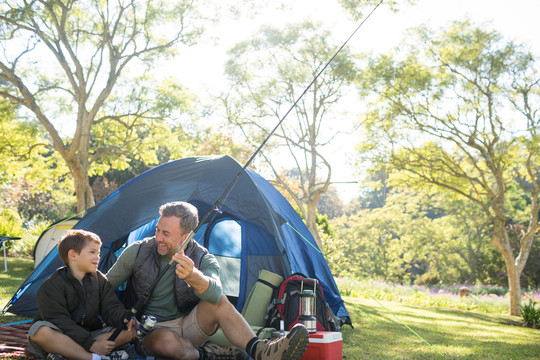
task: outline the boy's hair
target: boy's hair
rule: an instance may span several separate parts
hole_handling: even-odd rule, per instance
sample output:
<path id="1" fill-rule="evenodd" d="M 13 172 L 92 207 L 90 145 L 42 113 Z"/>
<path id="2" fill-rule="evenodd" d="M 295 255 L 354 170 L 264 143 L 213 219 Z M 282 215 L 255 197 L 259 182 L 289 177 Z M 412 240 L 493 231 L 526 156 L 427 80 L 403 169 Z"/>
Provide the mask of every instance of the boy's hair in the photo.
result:
<path id="1" fill-rule="evenodd" d="M 93 242 L 98 243 L 101 247 L 101 241 L 98 235 L 94 233 L 88 231 L 82 230 L 70 230 L 63 236 L 58 245 L 58 252 L 61 259 L 64 264 L 68 266 L 68 251 L 73 250 L 78 254 L 80 254 L 81 250 L 90 243 Z"/>
<path id="2" fill-rule="evenodd" d="M 181 201 L 174 202 L 170 202 L 165 204 L 160 207 L 159 212 L 160 216 L 164 217 L 168 217 L 173 216 L 180 218 L 180 227 L 184 234 L 189 232 L 195 229 L 198 223 L 198 211 L 196 207 L 191 204 L 187 202 Z"/>

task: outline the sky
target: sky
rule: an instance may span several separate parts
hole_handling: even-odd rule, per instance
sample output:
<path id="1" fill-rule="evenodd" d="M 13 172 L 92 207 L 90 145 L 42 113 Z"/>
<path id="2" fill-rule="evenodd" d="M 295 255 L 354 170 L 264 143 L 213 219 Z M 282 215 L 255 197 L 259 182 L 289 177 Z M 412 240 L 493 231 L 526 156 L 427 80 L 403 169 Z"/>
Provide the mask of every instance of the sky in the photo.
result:
<path id="1" fill-rule="evenodd" d="M 396 13 L 390 11 L 383 5 L 379 6 L 354 36 L 347 45 L 351 50 L 376 54 L 386 52 L 399 45 L 404 39 L 406 29 L 425 24 L 434 29 L 444 28 L 452 21 L 468 18 L 476 24 L 488 26 L 500 32 L 508 40 L 515 40 L 529 45 L 538 57 L 540 53 L 540 22 L 537 17 L 540 12 L 540 0 L 420 0 L 416 5 L 407 7 Z M 278 25 L 282 23 L 301 21 L 306 18 L 322 21 L 334 30 L 334 38 L 343 43 L 361 22 L 352 22 L 340 7 L 333 0 L 292 0 L 288 2 L 293 8 L 286 13 L 265 12 L 255 19 L 247 20 L 238 20 L 222 23 L 220 27 L 211 32 L 219 40 L 209 41 L 192 48 L 184 49 L 180 61 L 175 63 L 175 74 L 186 85 L 203 97 L 208 92 L 216 92 L 225 84 L 223 69 L 226 49 L 236 42 L 249 38 L 261 24 Z M 346 202 L 359 195 L 360 179 L 353 166 L 355 138 L 354 134 L 344 134 L 335 139 L 334 144 L 325 151 L 333 166 L 333 178 L 341 198 Z M 346 133 L 351 127 L 350 116 L 340 125 Z"/>

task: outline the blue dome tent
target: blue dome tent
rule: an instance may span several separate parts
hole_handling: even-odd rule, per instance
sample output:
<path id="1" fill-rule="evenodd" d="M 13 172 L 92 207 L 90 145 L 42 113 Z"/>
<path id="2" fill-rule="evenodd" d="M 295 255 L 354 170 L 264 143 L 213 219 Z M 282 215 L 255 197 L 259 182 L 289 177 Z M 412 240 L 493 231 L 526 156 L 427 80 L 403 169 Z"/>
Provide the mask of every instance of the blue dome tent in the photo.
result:
<path id="1" fill-rule="evenodd" d="M 246 169 L 230 192 L 194 236 L 195 240 L 206 247 L 218 258 L 222 271 L 222 281 L 225 293 L 241 311 L 248 295 L 259 275 L 260 270 L 267 270 L 286 277 L 296 272 L 318 279 L 323 287 L 325 299 L 335 314 L 345 323 L 351 323 L 350 318 L 329 268 L 314 239 L 297 213 L 283 196 L 266 180 L 250 169 Z M 172 201 L 187 201 L 198 207 L 200 220 L 205 215 L 241 170 L 243 166 L 228 155 L 192 157 L 169 162 L 148 171 L 131 180 L 97 205 L 89 209 L 73 228 L 96 232 L 103 242 L 99 269 L 104 273 L 109 269 L 126 246 L 137 240 L 153 235 L 159 214 L 158 209 L 162 204 Z M 42 282 L 62 264 L 55 247 L 29 276 L 2 311 L 24 316 L 36 316 L 37 310 L 35 295 Z"/>

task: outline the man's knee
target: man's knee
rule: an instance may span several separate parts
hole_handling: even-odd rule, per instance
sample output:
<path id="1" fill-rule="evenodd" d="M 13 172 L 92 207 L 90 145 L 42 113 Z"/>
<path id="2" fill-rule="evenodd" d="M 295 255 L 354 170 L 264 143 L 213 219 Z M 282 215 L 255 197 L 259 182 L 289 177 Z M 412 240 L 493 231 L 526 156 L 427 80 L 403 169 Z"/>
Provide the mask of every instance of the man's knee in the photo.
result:
<path id="1" fill-rule="evenodd" d="M 144 338 L 144 349 L 147 354 L 152 356 L 172 358 L 182 358 L 182 355 L 189 353 L 193 348 L 192 343 L 188 340 L 181 338 L 174 332 L 164 328 L 158 328 Z"/>
<path id="2" fill-rule="evenodd" d="M 199 307 L 205 310 L 211 310 L 211 309 L 215 310 L 221 308 L 221 309 L 225 309 L 229 311 L 235 308 L 225 295 L 221 295 L 221 296 L 217 303 L 213 304 L 205 301 L 200 301 L 199 303 Z"/>

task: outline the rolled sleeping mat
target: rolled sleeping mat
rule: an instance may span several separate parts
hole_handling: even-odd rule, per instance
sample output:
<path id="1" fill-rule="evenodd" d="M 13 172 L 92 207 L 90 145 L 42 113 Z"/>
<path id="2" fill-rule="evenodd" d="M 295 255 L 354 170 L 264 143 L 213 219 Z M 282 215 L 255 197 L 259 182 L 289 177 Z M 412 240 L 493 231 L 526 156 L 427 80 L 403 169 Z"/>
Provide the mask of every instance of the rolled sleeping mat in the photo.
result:
<path id="1" fill-rule="evenodd" d="M 259 277 L 248 296 L 244 307 L 242 311 L 242 315 L 251 326 L 265 327 L 266 323 L 265 317 L 267 309 L 271 301 L 274 290 L 278 288 L 284 280 L 282 276 L 279 275 L 266 270 L 260 270 Z"/>
<path id="2" fill-rule="evenodd" d="M 279 275 L 266 270 L 259 271 L 259 277 L 248 296 L 242 314 L 257 336 L 262 339 L 269 338 L 276 329 L 265 327 L 266 321 L 264 317 L 271 301 L 274 289 L 279 287 L 283 281 L 283 277 Z M 223 333 L 221 327 L 208 341 L 224 347 L 228 347 L 232 345 Z"/>

